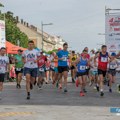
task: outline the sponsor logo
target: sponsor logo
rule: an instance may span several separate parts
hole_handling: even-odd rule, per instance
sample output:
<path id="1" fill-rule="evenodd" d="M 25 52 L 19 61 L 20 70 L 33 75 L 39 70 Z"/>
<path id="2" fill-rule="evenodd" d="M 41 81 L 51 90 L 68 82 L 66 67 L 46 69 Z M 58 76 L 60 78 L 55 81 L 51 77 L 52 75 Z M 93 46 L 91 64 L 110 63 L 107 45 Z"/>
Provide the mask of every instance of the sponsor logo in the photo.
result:
<path id="1" fill-rule="evenodd" d="M 116 46 L 114 45 L 112 45 L 108 48 L 111 49 L 116 49 Z"/>

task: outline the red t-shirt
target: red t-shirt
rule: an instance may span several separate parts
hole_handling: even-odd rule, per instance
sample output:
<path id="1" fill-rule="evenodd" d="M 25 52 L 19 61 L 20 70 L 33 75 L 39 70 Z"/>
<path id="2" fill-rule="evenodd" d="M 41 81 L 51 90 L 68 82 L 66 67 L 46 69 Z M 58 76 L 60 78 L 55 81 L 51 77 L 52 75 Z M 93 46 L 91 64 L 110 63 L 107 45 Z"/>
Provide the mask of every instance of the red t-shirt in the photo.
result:
<path id="1" fill-rule="evenodd" d="M 40 57 L 39 58 L 38 63 L 38 67 L 44 67 L 45 65 L 45 63 L 47 60 L 46 56 L 42 56 Z"/>
<path id="2" fill-rule="evenodd" d="M 90 59 L 90 55 L 88 53 L 87 55 L 87 59 L 89 60 Z M 82 57 L 84 53 L 82 53 L 81 55 Z"/>
<path id="3" fill-rule="evenodd" d="M 98 69 L 105 71 L 107 70 L 108 58 L 108 54 L 107 52 L 104 56 L 101 52 L 100 55 L 98 59 Z"/>

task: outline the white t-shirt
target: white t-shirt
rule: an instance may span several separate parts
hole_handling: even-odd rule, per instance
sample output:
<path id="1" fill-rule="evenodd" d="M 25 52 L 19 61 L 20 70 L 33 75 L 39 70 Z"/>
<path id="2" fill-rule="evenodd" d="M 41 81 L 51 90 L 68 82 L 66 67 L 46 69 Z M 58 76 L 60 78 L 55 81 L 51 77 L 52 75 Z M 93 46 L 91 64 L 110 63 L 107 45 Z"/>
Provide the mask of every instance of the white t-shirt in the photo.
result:
<path id="1" fill-rule="evenodd" d="M 22 56 L 24 59 L 25 57 L 26 63 L 25 62 L 24 67 L 29 68 L 38 68 L 38 67 L 37 63 L 33 62 L 36 60 L 38 60 L 36 59 L 40 56 L 40 52 L 36 51 L 38 50 L 32 49 L 34 50 L 28 50 L 24 51 L 24 52 Z"/>
<path id="2" fill-rule="evenodd" d="M 96 64 L 95 66 L 94 58 L 93 56 L 91 63 L 90 61 L 90 63 L 92 67 L 91 66 L 91 71 L 97 71 L 98 67 L 96 66 L 98 66 L 97 62 L 98 64 L 98 59 L 96 59 Z"/>
<path id="3" fill-rule="evenodd" d="M 9 64 L 9 58 L 6 56 L 0 56 L 0 73 L 5 73 L 7 69 L 7 64 Z"/>

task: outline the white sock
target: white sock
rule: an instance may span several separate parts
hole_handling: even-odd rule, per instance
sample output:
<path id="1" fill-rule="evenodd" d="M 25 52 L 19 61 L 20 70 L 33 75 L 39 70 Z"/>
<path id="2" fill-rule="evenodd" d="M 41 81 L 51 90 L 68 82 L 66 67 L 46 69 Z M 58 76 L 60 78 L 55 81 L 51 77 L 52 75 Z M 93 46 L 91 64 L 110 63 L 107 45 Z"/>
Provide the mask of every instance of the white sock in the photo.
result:
<path id="1" fill-rule="evenodd" d="M 102 92 L 103 92 L 103 89 L 99 90 Z"/>

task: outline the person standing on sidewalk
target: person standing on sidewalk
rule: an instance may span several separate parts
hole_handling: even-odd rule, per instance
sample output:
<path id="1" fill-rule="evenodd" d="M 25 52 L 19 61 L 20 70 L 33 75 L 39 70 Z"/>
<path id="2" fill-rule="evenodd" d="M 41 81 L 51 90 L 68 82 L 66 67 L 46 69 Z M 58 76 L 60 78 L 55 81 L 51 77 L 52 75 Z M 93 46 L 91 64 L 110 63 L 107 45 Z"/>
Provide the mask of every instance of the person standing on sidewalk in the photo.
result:
<path id="1" fill-rule="evenodd" d="M 69 44 L 65 43 L 63 45 L 63 50 L 61 50 L 57 53 L 58 59 L 58 72 L 60 76 L 60 81 L 59 88 L 62 89 L 62 76 L 64 79 L 64 91 L 65 93 L 68 92 L 67 89 L 67 85 L 68 71 L 68 63 L 67 65 L 68 54 L 69 54 L 67 50 L 68 49 L 68 45 Z"/>
<path id="2" fill-rule="evenodd" d="M 23 57 L 24 67 L 24 73 L 26 77 L 26 84 L 27 98 L 29 101 L 30 97 L 30 89 L 34 88 L 33 87 L 34 81 L 35 83 L 35 78 L 37 77 L 38 67 L 38 63 L 37 65 L 38 59 L 39 55 L 40 57 L 40 52 L 38 52 L 38 51 L 34 49 L 34 42 L 33 41 L 29 41 L 28 44 L 28 49 L 25 51 L 24 52 L 22 56 Z"/>
<path id="3" fill-rule="evenodd" d="M 21 83 L 23 71 L 23 64 L 24 66 L 22 59 L 22 52 L 24 52 L 20 49 L 19 48 L 18 53 L 19 54 L 15 55 L 15 69 L 16 77 L 16 81 L 17 83 L 16 88 L 21 88 L 21 84 L 20 86 Z"/>
<path id="4" fill-rule="evenodd" d="M 6 48 L 2 47 L 0 50 L 0 100 L 2 98 L 1 95 L 3 88 L 3 84 L 5 76 L 5 73 L 8 72 L 9 72 L 10 68 L 9 62 L 9 58 L 5 55 L 6 53 Z"/>

